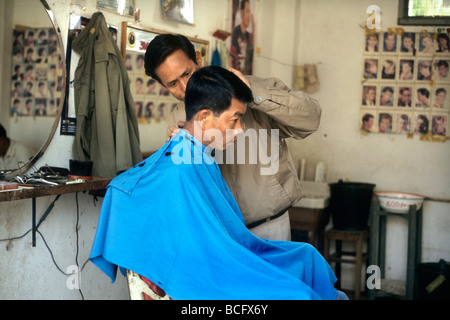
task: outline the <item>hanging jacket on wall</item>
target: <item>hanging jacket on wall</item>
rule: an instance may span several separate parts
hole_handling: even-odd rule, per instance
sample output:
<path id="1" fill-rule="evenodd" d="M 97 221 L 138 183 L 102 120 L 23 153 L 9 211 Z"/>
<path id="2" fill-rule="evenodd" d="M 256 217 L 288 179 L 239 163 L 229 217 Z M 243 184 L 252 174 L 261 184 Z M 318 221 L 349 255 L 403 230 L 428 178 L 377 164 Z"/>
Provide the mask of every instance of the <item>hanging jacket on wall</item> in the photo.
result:
<path id="1" fill-rule="evenodd" d="M 129 78 L 118 47 L 113 38 L 108 28 L 104 17 L 101 11 L 93 14 L 89 23 L 86 27 L 72 42 L 72 48 L 80 57 L 75 73 L 74 83 L 76 118 L 77 122 L 76 133 L 73 147 L 74 159 L 82 161 L 93 161 L 92 176 L 113 177 L 121 172 L 128 169 L 142 160 L 137 119 L 134 106 L 134 102 L 130 89 Z"/>

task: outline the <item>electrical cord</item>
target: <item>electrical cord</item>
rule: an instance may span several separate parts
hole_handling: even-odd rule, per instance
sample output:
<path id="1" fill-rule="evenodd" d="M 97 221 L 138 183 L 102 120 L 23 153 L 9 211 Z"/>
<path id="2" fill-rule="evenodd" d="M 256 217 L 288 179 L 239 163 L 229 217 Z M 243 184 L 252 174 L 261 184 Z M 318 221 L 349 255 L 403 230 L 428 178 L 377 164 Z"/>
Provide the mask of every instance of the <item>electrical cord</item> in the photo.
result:
<path id="1" fill-rule="evenodd" d="M 78 193 L 79 192 L 75 193 L 77 214 L 76 224 L 75 228 L 76 238 L 76 250 L 75 261 L 79 271 L 81 274 L 81 270 L 78 262 L 79 246 L 79 237 L 78 228 L 80 216 L 79 211 Z M 84 296 L 81 290 L 81 287 L 78 289 L 82 298 L 82 300 L 84 300 Z"/>
<path id="2" fill-rule="evenodd" d="M 75 230 L 76 236 L 76 252 L 75 261 L 79 271 L 80 273 L 84 267 L 89 260 L 88 258 L 81 268 L 81 270 L 78 262 L 79 246 L 79 236 L 78 231 L 79 219 L 80 217 L 79 212 L 78 193 L 75 193 L 76 197 L 76 201 L 77 215 Z M 70 276 L 71 274 L 66 273 L 60 268 L 55 259 L 52 251 L 46 241 L 42 233 L 37 229 L 36 230 L 36 231 L 41 237 L 43 241 L 51 256 L 53 262 L 56 267 L 63 275 Z M 20 239 L 24 237 L 33 230 L 31 229 L 27 230 L 23 235 L 15 237 L 3 239 L 0 239 L 0 242 L 11 241 Z M 81 288 L 78 288 L 79 292 L 81 296 L 82 300 L 84 300 L 84 296 L 81 290 Z M 42 221 L 39 222 L 43 222 L 43 219 Z"/>

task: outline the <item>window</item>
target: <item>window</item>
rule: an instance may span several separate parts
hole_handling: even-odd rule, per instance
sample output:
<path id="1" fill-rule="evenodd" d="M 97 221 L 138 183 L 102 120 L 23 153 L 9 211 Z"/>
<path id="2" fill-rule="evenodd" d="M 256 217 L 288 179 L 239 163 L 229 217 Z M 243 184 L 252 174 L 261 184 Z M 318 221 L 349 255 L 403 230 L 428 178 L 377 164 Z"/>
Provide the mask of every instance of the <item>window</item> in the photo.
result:
<path id="1" fill-rule="evenodd" d="M 450 25 L 450 0 L 399 0 L 398 21 L 398 25 L 426 25 L 431 26 L 446 25 Z"/>

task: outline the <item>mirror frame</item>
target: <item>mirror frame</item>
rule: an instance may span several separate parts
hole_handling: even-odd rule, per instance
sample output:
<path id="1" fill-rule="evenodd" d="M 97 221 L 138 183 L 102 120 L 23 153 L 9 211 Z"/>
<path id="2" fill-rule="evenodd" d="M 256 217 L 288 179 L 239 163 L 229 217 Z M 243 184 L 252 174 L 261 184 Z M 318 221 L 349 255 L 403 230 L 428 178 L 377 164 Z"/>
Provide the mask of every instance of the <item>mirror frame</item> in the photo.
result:
<path id="1" fill-rule="evenodd" d="M 59 124 L 66 96 L 66 68 L 65 53 L 64 46 L 62 40 L 61 31 L 57 23 L 53 13 L 46 0 L 40 0 L 52 23 L 57 35 L 58 41 L 58 46 L 62 56 L 62 61 L 63 65 L 62 72 L 62 80 L 63 82 L 62 87 L 61 98 L 52 128 L 47 139 L 37 153 L 33 157 L 29 162 L 20 167 L 16 169 L 11 168 L 0 172 L 0 177 L 6 179 L 4 180 L 9 180 L 15 177 L 15 176 L 23 174 L 31 168 L 42 156 L 47 149 L 54 136 Z"/>

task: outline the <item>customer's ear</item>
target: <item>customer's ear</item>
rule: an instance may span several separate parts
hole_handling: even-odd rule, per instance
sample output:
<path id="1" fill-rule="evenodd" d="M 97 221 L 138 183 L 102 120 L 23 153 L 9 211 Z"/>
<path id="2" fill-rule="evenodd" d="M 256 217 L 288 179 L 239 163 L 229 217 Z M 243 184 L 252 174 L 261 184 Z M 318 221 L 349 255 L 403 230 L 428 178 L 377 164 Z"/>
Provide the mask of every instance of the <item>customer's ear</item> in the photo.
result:
<path id="1" fill-rule="evenodd" d="M 196 121 L 200 122 L 202 129 L 204 130 L 208 129 L 209 123 L 208 121 L 211 119 L 211 111 L 206 109 L 202 110 L 197 113 Z"/>

